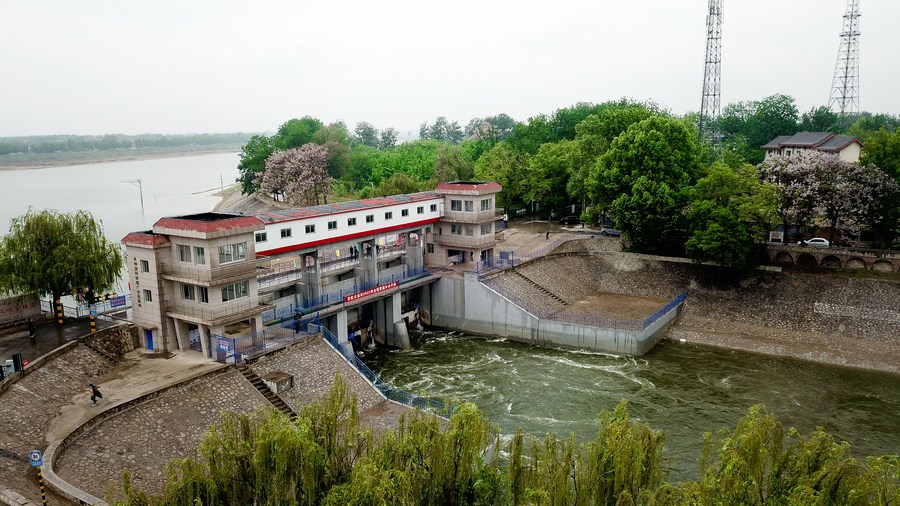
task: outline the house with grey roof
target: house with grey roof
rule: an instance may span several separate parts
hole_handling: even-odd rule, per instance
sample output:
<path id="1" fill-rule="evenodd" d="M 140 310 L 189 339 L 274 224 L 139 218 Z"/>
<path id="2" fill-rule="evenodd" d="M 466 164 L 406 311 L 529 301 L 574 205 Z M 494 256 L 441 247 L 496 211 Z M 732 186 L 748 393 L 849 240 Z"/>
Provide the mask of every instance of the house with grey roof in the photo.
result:
<path id="1" fill-rule="evenodd" d="M 849 162 L 858 162 L 862 145 L 856 137 L 838 135 L 828 132 L 800 132 L 790 136 L 779 136 L 761 147 L 766 153 L 766 158 L 778 155 L 789 156 L 805 150 L 816 151 L 838 155 L 840 159 Z"/>

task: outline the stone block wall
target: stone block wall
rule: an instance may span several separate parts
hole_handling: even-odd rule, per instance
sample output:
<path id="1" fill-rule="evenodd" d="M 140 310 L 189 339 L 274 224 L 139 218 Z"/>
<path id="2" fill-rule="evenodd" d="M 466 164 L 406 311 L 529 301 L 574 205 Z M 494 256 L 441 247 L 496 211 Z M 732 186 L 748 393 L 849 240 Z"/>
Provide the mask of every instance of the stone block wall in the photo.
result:
<path id="1" fill-rule="evenodd" d="M 283 400 L 295 411 L 299 411 L 303 405 L 319 400 L 328 394 L 338 370 L 347 385 L 349 391 L 356 394 L 358 401 L 358 408 L 361 413 L 383 400 L 380 394 L 366 381 L 335 351 L 321 339 L 315 339 L 307 344 L 300 344 L 260 358 L 249 366 L 260 376 L 278 371 L 294 375 L 293 388 L 280 394 Z"/>
<path id="2" fill-rule="evenodd" d="M 97 497 L 103 497 L 109 485 L 120 487 L 122 469 L 129 469 L 137 489 L 153 494 L 160 494 L 165 480 L 164 466 L 173 459 L 194 455 L 204 435 L 210 427 L 219 423 L 222 410 L 227 410 L 247 414 L 270 404 L 236 369 L 230 369 L 225 373 L 207 375 L 166 390 L 151 398 L 93 423 L 67 441 L 67 446 L 54 462 L 54 468 L 59 476 L 73 485 Z"/>
<path id="3" fill-rule="evenodd" d="M 136 349 L 137 335 L 137 329 L 132 325 L 122 325 L 101 330 L 94 334 L 85 337 L 85 342 L 90 346 L 101 350 L 109 354 L 114 357 L 119 357 L 127 353 Z"/>

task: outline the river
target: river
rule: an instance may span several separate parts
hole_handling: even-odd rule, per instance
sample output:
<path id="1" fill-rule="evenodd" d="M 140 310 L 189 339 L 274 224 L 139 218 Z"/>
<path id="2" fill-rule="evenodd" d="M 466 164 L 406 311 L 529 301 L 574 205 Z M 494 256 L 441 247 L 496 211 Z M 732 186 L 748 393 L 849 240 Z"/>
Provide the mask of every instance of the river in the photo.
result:
<path id="1" fill-rule="evenodd" d="M 219 199 L 215 195 L 223 185 L 230 186 L 238 176 L 237 164 L 239 159 L 237 152 L 135 161 L 100 163 L 37 169 L 0 171 L 0 234 L 8 233 L 10 219 L 28 212 L 29 207 L 70 212 L 83 209 L 89 211 L 101 221 L 108 240 L 117 243 L 130 231 L 149 230 L 160 217 L 210 211 Z M 141 189 L 134 184 L 122 181 L 141 179 Z M 123 292 L 125 279 L 117 291 Z M 141 206 L 141 191 L 143 195 L 143 210 Z"/>
<path id="2" fill-rule="evenodd" d="M 596 436 L 597 416 L 601 410 L 613 410 L 622 398 L 628 400 L 630 416 L 666 433 L 666 456 L 674 482 L 696 478 L 704 433 L 733 427 L 752 405 L 761 403 L 787 427 L 792 425 L 805 434 L 819 425 L 836 437 L 851 443 L 851 451 L 858 456 L 900 452 L 900 376 L 666 341 L 643 357 L 622 357 L 599 353 L 534 347 L 505 340 L 442 332 L 427 332 L 417 338 L 412 351 L 374 351 L 367 354 L 364 361 L 390 385 L 431 397 L 473 401 L 500 429 L 506 441 L 518 426 L 540 437 L 550 431 L 566 437 L 573 432 L 580 442 Z"/>

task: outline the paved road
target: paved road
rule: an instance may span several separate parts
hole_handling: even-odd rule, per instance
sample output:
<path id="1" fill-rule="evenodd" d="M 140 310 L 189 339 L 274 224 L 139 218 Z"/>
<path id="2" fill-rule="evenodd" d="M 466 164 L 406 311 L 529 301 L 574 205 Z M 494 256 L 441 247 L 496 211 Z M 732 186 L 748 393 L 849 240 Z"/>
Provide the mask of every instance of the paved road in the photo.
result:
<path id="1" fill-rule="evenodd" d="M 34 340 L 29 338 L 27 329 L 23 328 L 9 334 L 0 335 L 0 363 L 10 359 L 13 354 L 22 353 L 25 360 L 32 361 L 45 354 L 72 340 L 85 335 L 90 332 L 90 324 L 89 319 L 72 319 L 66 318 L 62 327 L 58 327 L 54 320 L 43 320 L 38 323 Z M 117 324 L 115 322 L 97 318 L 97 330 Z"/>

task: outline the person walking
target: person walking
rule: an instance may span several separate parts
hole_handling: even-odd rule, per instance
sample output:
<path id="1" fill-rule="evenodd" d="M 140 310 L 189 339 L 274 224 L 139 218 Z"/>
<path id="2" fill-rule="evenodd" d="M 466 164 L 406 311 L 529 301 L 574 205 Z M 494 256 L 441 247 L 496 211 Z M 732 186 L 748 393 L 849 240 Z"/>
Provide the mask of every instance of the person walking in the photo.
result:
<path id="1" fill-rule="evenodd" d="M 102 394 L 98 388 L 92 383 L 89 386 L 90 393 L 90 397 L 93 406 L 96 406 L 97 400 L 103 398 Z"/>
<path id="2" fill-rule="evenodd" d="M 547 231 L 546 232 L 545 240 L 549 240 L 550 231 L 549 230 Z"/>
<path id="3" fill-rule="evenodd" d="M 36 327 L 35 323 L 33 322 L 32 318 L 29 317 L 27 323 L 28 330 L 30 339 L 35 337 Z"/>

